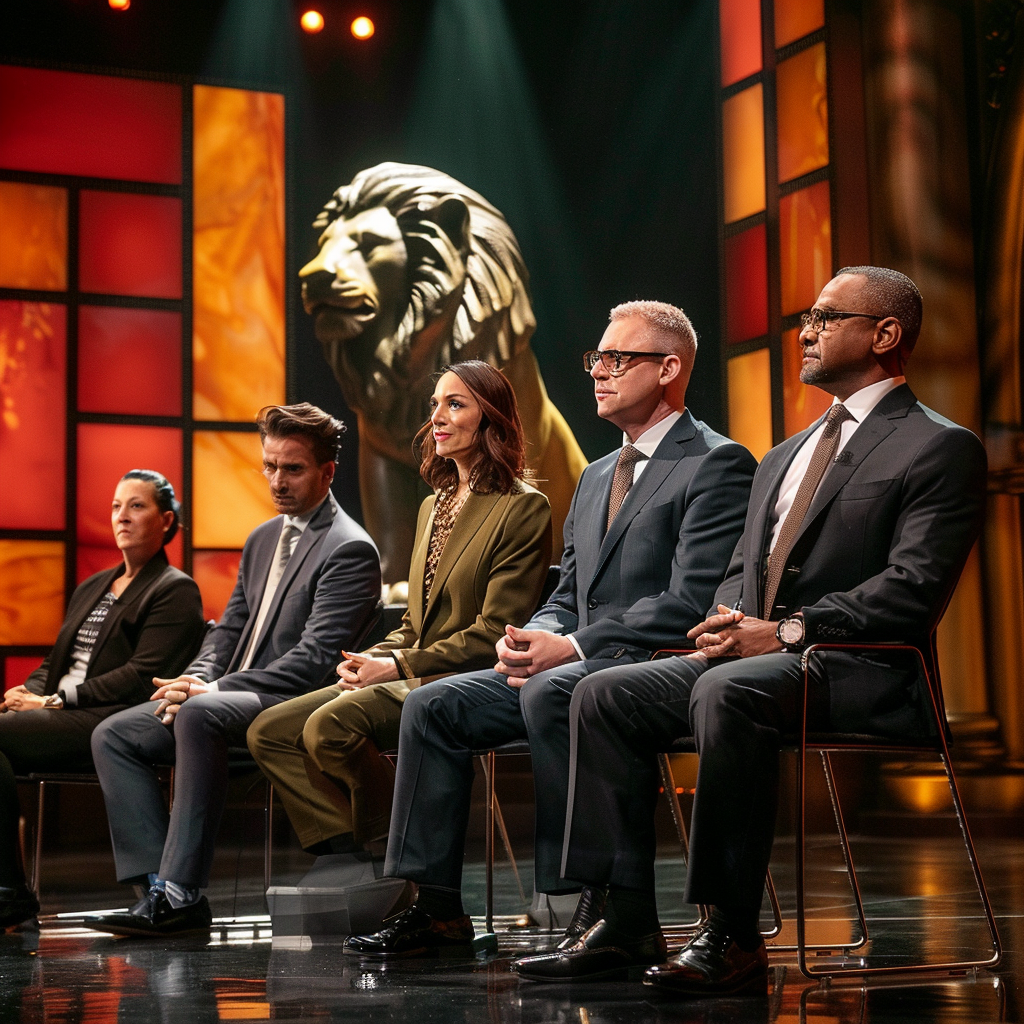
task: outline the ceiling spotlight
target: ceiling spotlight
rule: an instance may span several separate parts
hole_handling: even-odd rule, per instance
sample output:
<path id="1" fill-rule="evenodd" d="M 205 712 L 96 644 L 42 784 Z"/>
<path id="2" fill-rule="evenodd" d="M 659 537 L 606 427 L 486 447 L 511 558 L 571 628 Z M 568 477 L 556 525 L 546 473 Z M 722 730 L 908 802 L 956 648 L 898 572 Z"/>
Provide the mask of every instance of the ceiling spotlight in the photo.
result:
<path id="1" fill-rule="evenodd" d="M 351 25 L 351 32 L 354 37 L 360 40 L 366 40 L 373 36 L 375 29 L 373 21 L 369 17 L 361 16 L 354 19 Z"/>
<path id="2" fill-rule="evenodd" d="M 109 7 L 117 11 L 123 11 L 129 9 L 131 0 L 108 0 Z"/>
<path id="3" fill-rule="evenodd" d="M 324 27 L 325 22 L 322 15 L 319 11 L 311 9 L 302 14 L 300 21 L 301 26 L 305 32 L 312 34 L 319 33 Z"/>

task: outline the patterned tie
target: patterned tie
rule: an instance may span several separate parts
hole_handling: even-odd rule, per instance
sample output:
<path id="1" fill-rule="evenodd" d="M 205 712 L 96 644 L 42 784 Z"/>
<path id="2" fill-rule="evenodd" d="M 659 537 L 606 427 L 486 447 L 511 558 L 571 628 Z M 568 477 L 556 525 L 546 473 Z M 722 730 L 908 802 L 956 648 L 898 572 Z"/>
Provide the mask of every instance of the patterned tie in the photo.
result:
<path id="1" fill-rule="evenodd" d="M 631 444 L 627 444 L 621 450 L 614 474 L 611 488 L 606 531 L 609 529 L 633 483 L 635 465 L 647 457 Z"/>
<path id="2" fill-rule="evenodd" d="M 775 546 L 769 558 L 763 612 L 765 618 L 770 619 L 785 567 L 787 558 L 817 489 L 828 467 L 834 458 L 839 445 L 842 423 L 853 417 L 840 402 L 832 406 L 827 416 L 824 430 L 818 441 L 788 513 L 781 526 Z"/>
<path id="3" fill-rule="evenodd" d="M 250 667 L 257 642 L 277 589 L 292 553 L 293 546 L 292 541 L 299 532 L 296 526 L 287 522 L 283 527 L 263 595 L 256 622 L 249 639 L 245 656 L 238 670 L 243 671 Z"/>

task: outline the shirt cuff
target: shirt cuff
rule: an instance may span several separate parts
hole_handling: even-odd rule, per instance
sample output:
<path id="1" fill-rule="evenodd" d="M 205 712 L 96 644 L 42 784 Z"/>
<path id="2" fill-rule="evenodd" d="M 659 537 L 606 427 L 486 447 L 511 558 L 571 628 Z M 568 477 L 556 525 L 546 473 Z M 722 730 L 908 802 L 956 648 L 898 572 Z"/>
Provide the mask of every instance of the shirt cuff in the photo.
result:
<path id="1" fill-rule="evenodd" d="M 210 681 L 208 682 L 204 680 L 203 681 L 209 690 L 206 692 L 219 692 L 219 680 Z"/>
<path id="2" fill-rule="evenodd" d="M 570 641 L 577 654 L 579 660 L 586 660 L 583 652 L 573 634 L 566 634 L 567 639 Z"/>
<path id="3" fill-rule="evenodd" d="M 77 683 L 61 681 L 58 686 L 57 692 L 61 697 L 66 707 L 76 707 L 78 703 L 77 695 L 78 685 Z"/>

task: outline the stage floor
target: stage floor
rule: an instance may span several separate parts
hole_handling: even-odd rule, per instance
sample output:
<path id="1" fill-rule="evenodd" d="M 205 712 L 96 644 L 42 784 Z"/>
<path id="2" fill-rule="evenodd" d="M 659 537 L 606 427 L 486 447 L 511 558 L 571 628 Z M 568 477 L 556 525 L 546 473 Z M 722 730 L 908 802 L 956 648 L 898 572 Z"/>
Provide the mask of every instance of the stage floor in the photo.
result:
<path id="1" fill-rule="evenodd" d="M 67 892 L 43 907 L 64 912 L 42 917 L 40 927 L 0 936 L 0 1024 L 203 1024 L 215 1021 L 320 1021 L 436 1024 L 490 1022 L 497 1024 L 624 1024 L 654 1021 L 972 1022 L 1021 1021 L 1024 950 L 1024 841 L 1005 837 L 980 840 L 979 853 L 996 912 L 1005 952 L 1000 968 L 960 977 L 863 983 L 854 976 L 824 988 L 803 978 L 791 953 L 773 951 L 770 998 L 688 1001 L 663 997 L 638 983 L 614 982 L 553 986 L 519 981 L 509 968 L 515 954 L 546 940 L 534 930 L 510 927 L 512 916 L 502 917 L 498 955 L 473 961 L 411 962 L 386 967 L 343 955 L 339 947 L 275 948 L 254 896 L 254 879 L 248 878 L 239 898 L 233 883 L 219 882 L 212 891 L 214 914 L 222 914 L 209 941 L 113 939 L 77 927 Z M 954 955 L 985 955 L 986 932 L 970 876 L 961 865 L 962 848 L 949 838 L 857 840 L 854 851 L 868 912 L 872 953 L 895 965 L 922 953 L 932 961 Z M 851 902 L 842 865 L 830 840 L 815 843 L 809 883 L 813 924 L 809 939 L 836 941 L 851 935 Z M 659 901 L 664 923 L 681 922 L 689 909 L 679 903 L 682 863 L 668 851 L 659 861 Z M 779 896 L 785 914 L 793 907 L 792 850 L 780 839 L 775 858 Z M 497 909 L 506 913 L 523 909 L 516 884 L 505 866 L 498 873 Z M 467 907 L 482 908 L 483 867 L 470 862 L 466 867 Z M 94 890 L 88 900 L 94 910 L 100 895 Z M 529 862 L 522 862 L 519 869 L 529 878 Z M 895 895 L 898 887 L 917 895 Z"/>

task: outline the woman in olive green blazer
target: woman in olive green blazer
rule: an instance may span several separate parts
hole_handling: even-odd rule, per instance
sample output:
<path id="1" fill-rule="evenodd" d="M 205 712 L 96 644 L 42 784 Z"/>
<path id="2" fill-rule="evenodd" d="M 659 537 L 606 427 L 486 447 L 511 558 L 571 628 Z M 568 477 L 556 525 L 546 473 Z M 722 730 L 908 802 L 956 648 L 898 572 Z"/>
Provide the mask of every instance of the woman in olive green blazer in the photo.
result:
<path id="1" fill-rule="evenodd" d="M 401 626 L 362 655 L 346 653 L 338 669 L 339 683 L 266 709 L 250 726 L 247 739 L 254 757 L 276 788 L 304 848 L 313 853 L 346 852 L 387 837 L 394 772 L 378 753 L 397 746 L 401 706 L 409 690 L 444 676 L 493 666 L 496 646 L 506 624 L 523 625 L 540 599 L 551 553 L 550 510 L 546 497 L 523 481 L 525 446 L 514 395 L 506 379 L 486 363 L 471 361 L 450 366 L 439 379 L 432 400 L 432 416 L 417 438 L 422 450 L 421 474 L 437 491 L 420 506 L 409 577 L 409 604 Z"/>

